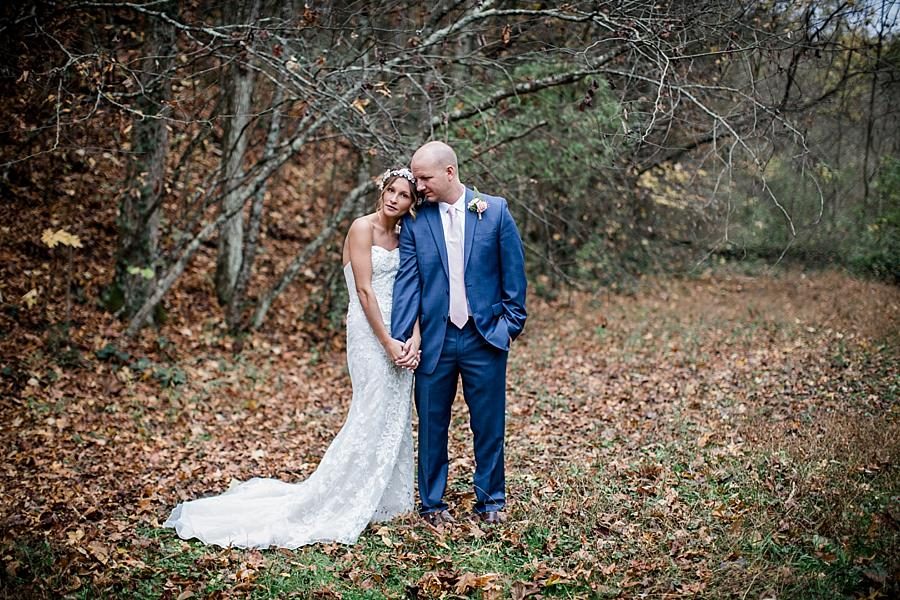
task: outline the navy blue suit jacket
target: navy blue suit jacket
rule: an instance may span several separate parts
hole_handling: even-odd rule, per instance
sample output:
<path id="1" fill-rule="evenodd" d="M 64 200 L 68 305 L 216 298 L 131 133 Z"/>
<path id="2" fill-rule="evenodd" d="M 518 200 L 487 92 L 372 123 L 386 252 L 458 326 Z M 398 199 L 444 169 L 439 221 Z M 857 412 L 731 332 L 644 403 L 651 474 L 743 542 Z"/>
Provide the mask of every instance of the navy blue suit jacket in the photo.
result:
<path id="1" fill-rule="evenodd" d="M 464 261 L 466 292 L 470 310 L 477 330 L 486 341 L 500 350 L 509 350 L 510 339 L 515 339 L 523 329 L 526 318 L 526 282 L 522 241 L 505 199 L 480 193 L 476 196 L 488 202 L 488 208 L 479 216 L 474 212 L 468 212 L 465 221 Z M 399 241 L 400 263 L 394 287 L 391 336 L 405 342 L 412 334 L 416 318 L 420 318 L 422 362 L 417 369 L 428 375 L 434 371 L 442 349 L 449 311 L 449 284 L 447 252 L 438 202 L 426 202 L 418 208 L 416 219 L 408 215 L 403 219 Z M 467 207 L 476 194 L 466 187 L 465 202 Z"/>

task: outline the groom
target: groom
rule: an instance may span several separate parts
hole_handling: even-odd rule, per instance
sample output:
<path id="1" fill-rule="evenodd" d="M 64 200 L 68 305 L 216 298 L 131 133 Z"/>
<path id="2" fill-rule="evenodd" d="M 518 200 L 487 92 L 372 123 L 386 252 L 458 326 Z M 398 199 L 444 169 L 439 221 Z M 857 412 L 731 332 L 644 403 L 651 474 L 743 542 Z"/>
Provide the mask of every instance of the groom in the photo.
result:
<path id="1" fill-rule="evenodd" d="M 433 140 L 417 150 L 410 162 L 419 193 L 427 198 L 416 218 L 404 217 L 399 240 L 400 264 L 395 283 L 392 314 L 392 336 L 404 342 L 411 338 L 417 318 L 421 329 L 421 361 L 416 369 L 415 402 L 419 417 L 418 482 L 422 516 L 433 525 L 454 521 L 443 498 L 448 478 L 448 430 L 459 377 L 470 414 L 470 426 L 474 436 L 476 513 L 485 521 L 496 524 L 505 520 L 504 436 L 506 367 L 510 344 L 522 331 L 526 318 L 526 286 L 523 245 L 505 199 L 475 192 L 459 182 L 457 157 L 450 146 Z M 416 347 L 407 356 L 416 356 Z"/>

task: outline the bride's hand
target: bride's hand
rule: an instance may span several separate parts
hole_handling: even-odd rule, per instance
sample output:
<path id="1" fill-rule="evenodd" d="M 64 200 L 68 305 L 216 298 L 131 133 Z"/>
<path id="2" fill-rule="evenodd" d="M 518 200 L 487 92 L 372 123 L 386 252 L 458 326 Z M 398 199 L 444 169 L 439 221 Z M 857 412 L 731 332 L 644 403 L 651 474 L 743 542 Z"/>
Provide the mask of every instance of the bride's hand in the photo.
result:
<path id="1" fill-rule="evenodd" d="M 391 339 L 383 346 L 391 361 L 397 364 L 405 357 L 405 347 L 403 343 L 395 339 Z"/>
<path id="2" fill-rule="evenodd" d="M 421 357 L 421 351 L 416 351 L 415 354 L 410 353 L 406 356 L 396 361 L 395 360 L 395 365 L 401 368 L 407 369 L 412 371 L 416 369 L 420 363 Z"/>
<path id="3" fill-rule="evenodd" d="M 413 336 L 408 341 L 403 344 L 404 354 L 399 360 L 395 360 L 395 364 L 399 367 L 414 370 L 419 364 L 421 357 L 421 351 L 419 350 L 421 339 L 419 336 Z"/>

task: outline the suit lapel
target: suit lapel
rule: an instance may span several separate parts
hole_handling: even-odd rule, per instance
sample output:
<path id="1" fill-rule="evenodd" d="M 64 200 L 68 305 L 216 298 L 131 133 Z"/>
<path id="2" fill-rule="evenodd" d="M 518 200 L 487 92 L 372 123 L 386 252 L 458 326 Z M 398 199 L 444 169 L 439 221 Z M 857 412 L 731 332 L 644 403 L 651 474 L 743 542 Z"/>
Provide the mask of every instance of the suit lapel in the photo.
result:
<path id="1" fill-rule="evenodd" d="M 443 232 L 443 227 L 440 214 L 440 208 L 436 205 L 431 209 L 422 211 L 425 218 L 428 224 L 435 242 L 445 274 L 449 278 L 449 272 L 446 245 Z"/>
<path id="2" fill-rule="evenodd" d="M 464 263 L 464 272 L 467 268 L 471 253 L 474 239 L 474 235 L 478 220 L 478 215 L 474 212 L 468 212 L 468 205 L 474 196 L 474 191 L 466 187 L 465 202 L 463 208 L 467 213 L 465 219 Z"/>

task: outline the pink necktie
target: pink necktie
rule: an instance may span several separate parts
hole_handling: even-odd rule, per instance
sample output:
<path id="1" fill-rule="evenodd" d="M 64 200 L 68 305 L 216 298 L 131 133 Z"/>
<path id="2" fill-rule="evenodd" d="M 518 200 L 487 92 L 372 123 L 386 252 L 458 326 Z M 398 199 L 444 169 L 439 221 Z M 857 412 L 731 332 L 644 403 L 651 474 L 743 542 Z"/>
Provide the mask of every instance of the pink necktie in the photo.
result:
<path id="1" fill-rule="evenodd" d="M 448 210 L 449 226 L 448 225 L 447 248 L 450 290 L 450 304 L 449 315 L 451 322 L 459 328 L 463 328 L 468 319 L 468 313 L 464 280 L 463 255 L 463 246 L 457 223 L 459 216 L 455 216 L 456 208 L 451 206 Z"/>

